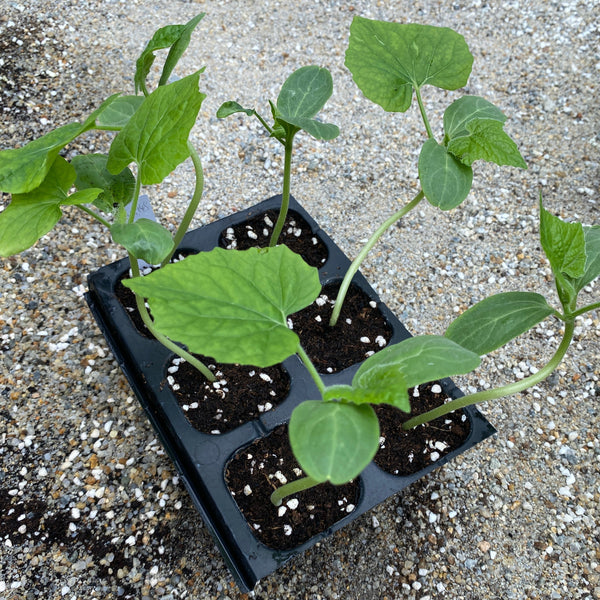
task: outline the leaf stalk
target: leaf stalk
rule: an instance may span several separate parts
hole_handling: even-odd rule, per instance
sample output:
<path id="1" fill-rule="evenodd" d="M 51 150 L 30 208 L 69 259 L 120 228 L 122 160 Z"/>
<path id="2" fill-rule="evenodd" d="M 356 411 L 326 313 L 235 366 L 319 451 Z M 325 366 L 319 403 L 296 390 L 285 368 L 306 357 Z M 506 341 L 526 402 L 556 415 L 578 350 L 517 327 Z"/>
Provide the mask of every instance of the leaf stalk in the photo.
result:
<path id="1" fill-rule="evenodd" d="M 521 392 L 528 388 L 538 384 L 550 375 L 559 365 L 566 353 L 573 338 L 574 330 L 574 319 L 569 319 L 565 324 L 564 334 L 558 349 L 545 366 L 536 373 L 519 381 L 515 382 L 489 390 L 485 390 L 453 400 L 439 407 L 410 419 L 403 424 L 402 429 L 408 430 L 459 409 L 486 401 L 494 400 L 499 398 Z"/>
<path id="2" fill-rule="evenodd" d="M 418 194 L 407 204 L 401 209 L 388 218 L 372 235 L 351 264 L 346 273 L 343 280 L 338 293 L 330 320 L 329 325 L 333 327 L 337 324 L 342 307 L 353 277 L 359 269 L 362 263 L 370 251 L 387 229 L 410 211 L 415 208 L 424 197 L 424 193 L 421 189 Z"/>

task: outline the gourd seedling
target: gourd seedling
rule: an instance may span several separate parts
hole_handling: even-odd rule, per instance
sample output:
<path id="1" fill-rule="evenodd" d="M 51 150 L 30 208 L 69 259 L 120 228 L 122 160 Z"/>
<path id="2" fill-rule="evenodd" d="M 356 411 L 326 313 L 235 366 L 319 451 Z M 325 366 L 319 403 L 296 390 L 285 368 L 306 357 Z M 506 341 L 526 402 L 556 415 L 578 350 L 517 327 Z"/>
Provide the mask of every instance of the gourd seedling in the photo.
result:
<path id="1" fill-rule="evenodd" d="M 443 121 L 444 136 L 441 144 L 436 140 L 428 118 L 422 95 L 423 88 L 430 86 L 445 90 L 456 90 L 466 85 L 472 69 L 473 57 L 463 36 L 448 28 L 417 24 L 400 24 L 355 17 L 351 25 L 349 44 L 346 52 L 345 63 L 363 94 L 388 112 L 407 112 L 415 95 L 428 140 L 421 147 L 418 163 L 418 175 L 421 188 L 412 200 L 384 221 L 370 237 L 351 264 L 341 284 L 330 321 L 331 327 L 336 324 L 352 279 L 370 251 L 384 233 L 402 217 L 415 208 L 425 198 L 434 206 L 446 211 L 457 207 L 465 200 L 472 186 L 473 176 L 472 163 L 478 159 L 526 169 L 526 164 L 514 142 L 503 129 L 506 118 L 498 108 L 482 97 L 466 95 L 453 102 L 444 112 Z"/>
<path id="2" fill-rule="evenodd" d="M 544 296 L 530 292 L 505 292 L 491 296 L 477 303 L 452 322 L 445 333 L 445 337 L 481 356 L 494 351 L 518 336 L 527 332 L 548 317 L 553 317 L 562 322 L 564 328 L 561 341 L 554 354 L 545 365 L 535 373 L 518 381 L 496 388 L 481 391 L 450 401 L 442 406 L 412 418 L 404 423 L 403 428 L 409 429 L 463 407 L 520 392 L 543 381 L 559 366 L 573 339 L 576 318 L 588 312 L 600 309 L 600 301 L 578 307 L 578 295 L 600 275 L 600 226 L 583 226 L 579 223 L 565 223 L 544 208 L 540 197 L 540 241 L 553 273 L 557 292 L 562 311 L 552 308 Z"/>
<path id="3" fill-rule="evenodd" d="M 0 214 L 0 256 L 10 256 L 30 248 L 59 222 L 66 206 L 78 208 L 109 229 L 113 240 L 128 251 L 133 277 L 139 276 L 138 259 L 154 265 L 168 263 L 187 230 L 203 194 L 203 173 L 200 159 L 188 138 L 206 95 L 199 91 L 199 79 L 203 68 L 188 76 L 169 83 L 173 70 L 189 44 L 192 32 L 203 17 L 202 12 L 183 25 L 170 25 L 157 30 L 136 62 L 135 83 L 136 95 L 113 94 L 82 123 L 70 123 L 52 131 L 18 149 L 0 151 L 0 190 L 12 194 L 11 202 Z M 159 183 L 190 156 L 197 174 L 194 194 L 174 235 L 155 221 L 144 218 L 135 219 L 141 186 Z M 108 153 L 76 155 L 69 163 L 61 154 L 69 144 L 90 129 L 116 132 Z M 155 329 L 142 298 L 136 297 L 137 307 L 146 326 L 161 343 L 196 366 L 211 381 L 215 376 L 198 360 L 166 338 Z M 150 94 L 146 82 L 155 58 L 155 51 L 168 49 L 157 87 Z M 132 163 L 136 166 L 135 173 L 129 168 Z"/>
<path id="4" fill-rule="evenodd" d="M 284 147 L 284 165 L 282 199 L 280 210 L 269 243 L 271 247 L 276 245 L 284 225 L 289 206 L 291 179 L 291 167 L 294 139 L 298 132 L 305 131 L 318 140 L 331 140 L 339 135 L 339 128 L 335 125 L 321 122 L 315 118 L 332 94 L 333 86 L 331 74 L 327 69 L 312 65 L 300 68 L 292 73 L 283 84 L 276 103 L 269 101 L 274 122 L 272 126 L 254 109 L 245 108 L 235 101 L 228 101 L 222 104 L 217 113 L 217 118 L 225 118 L 233 114 L 242 113 L 256 117 L 270 136 L 279 141 Z"/>

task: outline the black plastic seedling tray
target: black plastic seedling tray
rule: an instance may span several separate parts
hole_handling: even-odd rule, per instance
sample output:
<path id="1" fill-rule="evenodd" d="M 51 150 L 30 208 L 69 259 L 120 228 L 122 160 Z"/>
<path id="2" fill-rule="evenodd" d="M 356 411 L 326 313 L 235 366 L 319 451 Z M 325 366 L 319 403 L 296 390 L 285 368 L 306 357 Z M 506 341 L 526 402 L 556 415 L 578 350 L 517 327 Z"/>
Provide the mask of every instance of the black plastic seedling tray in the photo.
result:
<path id="1" fill-rule="evenodd" d="M 173 354 L 158 342 L 139 333 L 115 294 L 115 285 L 129 268 L 129 260 L 125 258 L 100 269 L 88 277 L 89 291 L 86 295 L 87 302 L 110 348 L 177 469 L 192 499 L 242 591 L 250 591 L 260 579 L 270 574 L 284 563 L 346 525 L 386 499 L 496 432 L 476 408 L 465 409 L 471 428 L 470 435 L 461 446 L 420 471 L 409 476 L 392 476 L 371 463 L 360 476 L 360 497 L 355 510 L 326 530 L 291 550 L 272 550 L 256 539 L 225 483 L 224 474 L 227 463 L 236 451 L 288 421 L 293 409 L 304 400 L 319 397 L 317 388 L 297 356 L 291 357 L 282 364 L 291 378 L 290 396 L 279 405 L 256 420 L 221 435 L 204 434 L 194 429 L 185 416 L 169 386 L 165 384 L 166 371 Z M 219 237 L 224 230 L 281 205 L 281 196 L 276 196 L 252 207 L 190 232 L 185 237 L 180 249 L 196 252 L 210 250 L 219 244 Z M 296 201 L 291 198 L 290 209 L 300 214 L 309 224 L 312 230 L 327 246 L 329 257 L 319 270 L 322 285 L 342 278 L 350 263 L 349 259 Z M 374 300 L 393 329 L 393 335 L 389 343 L 397 343 L 411 335 L 381 300 L 359 272 L 353 280 Z M 323 376 L 326 385 L 350 382 L 358 364 L 339 372 Z M 444 392 L 454 398 L 464 394 L 447 378 L 441 382 Z"/>

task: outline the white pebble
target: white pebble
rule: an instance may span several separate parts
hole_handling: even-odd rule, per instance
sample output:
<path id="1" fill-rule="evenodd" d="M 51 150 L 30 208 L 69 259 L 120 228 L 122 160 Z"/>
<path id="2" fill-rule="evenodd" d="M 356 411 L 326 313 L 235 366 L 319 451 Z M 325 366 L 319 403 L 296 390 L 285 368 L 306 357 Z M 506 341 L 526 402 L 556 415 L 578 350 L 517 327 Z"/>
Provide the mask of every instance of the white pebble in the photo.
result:
<path id="1" fill-rule="evenodd" d="M 435 394 L 440 394 L 442 391 L 442 389 L 440 385 L 438 384 L 434 384 L 431 389 L 431 392 Z"/>
<path id="2" fill-rule="evenodd" d="M 287 507 L 291 509 L 291 510 L 295 510 L 298 506 L 299 505 L 299 501 L 297 499 L 293 498 L 286 503 Z"/>
<path id="3" fill-rule="evenodd" d="M 278 509 L 278 516 L 281 517 L 286 513 L 287 509 L 287 507 L 285 506 L 280 506 Z"/>
<path id="4" fill-rule="evenodd" d="M 361 342 L 366 344 L 370 343 L 370 339 L 368 337 L 364 336 L 360 338 L 360 340 Z"/>
<path id="5" fill-rule="evenodd" d="M 251 495 L 252 494 L 252 490 L 250 486 L 248 485 L 246 485 L 243 490 L 244 494 L 247 496 Z"/>
<path id="6" fill-rule="evenodd" d="M 292 527 L 290 525 L 286 524 L 285 526 L 284 524 L 284 534 L 287 536 L 291 535 L 292 531 Z"/>

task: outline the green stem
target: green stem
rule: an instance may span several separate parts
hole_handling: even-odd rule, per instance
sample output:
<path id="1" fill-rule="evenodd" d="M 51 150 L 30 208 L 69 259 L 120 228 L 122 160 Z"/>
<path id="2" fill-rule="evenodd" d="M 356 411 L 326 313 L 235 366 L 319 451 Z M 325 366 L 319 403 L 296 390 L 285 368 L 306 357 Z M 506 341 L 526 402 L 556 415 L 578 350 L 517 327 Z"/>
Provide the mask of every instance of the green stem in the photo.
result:
<path id="1" fill-rule="evenodd" d="M 78 209 L 79 208 L 97 220 L 103 225 L 109 229 L 110 229 L 111 225 L 109 222 L 95 212 L 84 205 L 77 205 Z"/>
<path id="2" fill-rule="evenodd" d="M 275 490 L 271 495 L 270 500 L 274 506 L 280 506 L 284 497 L 300 492 L 320 484 L 321 482 L 307 476 L 303 478 L 287 483 Z"/>
<path id="3" fill-rule="evenodd" d="M 587 312 L 600 309 L 600 302 L 596 303 L 594 303 L 583 307 L 579 309 L 571 314 L 571 318 L 575 318 Z"/>
<path id="4" fill-rule="evenodd" d="M 196 177 L 196 182 L 193 196 L 190 202 L 175 234 L 173 240 L 174 243 L 172 251 L 162 260 L 161 267 L 169 263 L 173 255 L 182 241 L 184 236 L 188 229 L 202 197 L 204 184 L 204 178 L 201 160 L 192 144 L 188 141 L 187 145 L 194 166 Z"/>
<path id="5" fill-rule="evenodd" d="M 294 134 L 287 136 L 284 145 L 285 149 L 282 200 L 279 215 L 271 236 L 269 246 L 274 247 L 277 243 L 285 222 L 289 206 L 291 171 L 291 164 Z"/>
<path id="6" fill-rule="evenodd" d="M 133 223 L 135 219 L 135 216 L 137 209 L 138 200 L 140 192 L 141 186 L 140 173 L 139 175 L 139 171 L 135 179 L 135 186 L 129 214 L 128 223 Z M 138 166 L 138 172 L 139 170 L 139 164 Z"/>
<path id="7" fill-rule="evenodd" d="M 573 338 L 574 326 L 574 319 L 569 319 L 565 324 L 564 334 L 558 349 L 545 366 L 536 373 L 519 381 L 508 384 L 500 387 L 482 391 L 453 400 L 437 408 L 412 418 L 403 424 L 403 430 L 407 430 L 445 415 L 458 409 L 486 401 L 492 400 L 523 391 L 528 388 L 538 384 L 551 374 L 559 365 L 567 351 Z"/>
<path id="8" fill-rule="evenodd" d="M 186 351 L 155 329 L 154 323 L 149 314 L 142 296 L 135 294 L 137 308 L 144 324 L 154 337 L 159 342 L 178 356 L 191 364 L 205 376 L 210 382 L 215 381 L 215 375 L 204 364 L 191 354 Z M 140 273 L 137 261 L 130 253 L 129 256 L 133 277 L 139 277 Z"/>
<path id="9" fill-rule="evenodd" d="M 309 372 L 316 384 L 322 397 L 325 390 L 325 385 L 322 379 L 314 365 L 305 351 L 299 343 L 297 352 L 301 359 L 303 363 Z"/>
<path id="10" fill-rule="evenodd" d="M 421 96 L 419 87 L 415 87 L 416 96 L 420 112 L 429 138 L 432 139 L 434 138 L 428 119 L 426 114 L 424 105 Z"/>
<path id="11" fill-rule="evenodd" d="M 255 111 L 254 110 L 254 114 L 259 121 L 267 131 L 268 132 L 270 136 L 271 135 L 273 130 L 263 118 L 262 116 Z"/>
<path id="12" fill-rule="evenodd" d="M 331 327 L 335 326 L 339 318 L 343 303 L 354 276 L 359 269 L 362 263 L 372 248 L 387 229 L 411 210 L 417 206 L 420 201 L 425 197 L 422 189 L 412 200 L 401 209 L 390 217 L 373 233 L 371 237 L 363 247 L 348 269 L 345 275 L 339 290 L 329 324 Z"/>

